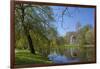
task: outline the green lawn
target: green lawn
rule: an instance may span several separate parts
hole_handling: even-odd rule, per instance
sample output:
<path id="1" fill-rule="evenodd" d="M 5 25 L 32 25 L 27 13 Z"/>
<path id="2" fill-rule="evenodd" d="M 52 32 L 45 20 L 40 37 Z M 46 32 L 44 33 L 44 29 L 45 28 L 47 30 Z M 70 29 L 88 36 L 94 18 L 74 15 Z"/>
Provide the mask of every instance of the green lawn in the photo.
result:
<path id="1" fill-rule="evenodd" d="M 22 51 L 17 51 L 16 54 L 15 58 L 17 59 L 15 59 L 16 65 L 30 64 L 51 64 L 52 62 L 53 61 L 49 61 L 48 58 L 38 55 L 34 55 L 29 52 L 30 51 L 24 50 L 20 50 Z"/>

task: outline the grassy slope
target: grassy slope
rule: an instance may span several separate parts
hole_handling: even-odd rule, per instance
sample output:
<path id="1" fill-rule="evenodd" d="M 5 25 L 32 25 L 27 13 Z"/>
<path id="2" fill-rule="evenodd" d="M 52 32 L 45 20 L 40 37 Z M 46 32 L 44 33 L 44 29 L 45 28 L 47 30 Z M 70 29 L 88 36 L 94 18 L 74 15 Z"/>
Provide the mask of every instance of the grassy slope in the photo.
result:
<path id="1" fill-rule="evenodd" d="M 48 58 L 38 55 L 34 55 L 27 51 L 18 51 L 20 52 L 16 52 L 16 57 L 14 58 L 16 58 L 15 62 L 16 60 L 16 65 L 30 64 L 48 64 L 52 63 L 52 62 L 48 60 Z"/>

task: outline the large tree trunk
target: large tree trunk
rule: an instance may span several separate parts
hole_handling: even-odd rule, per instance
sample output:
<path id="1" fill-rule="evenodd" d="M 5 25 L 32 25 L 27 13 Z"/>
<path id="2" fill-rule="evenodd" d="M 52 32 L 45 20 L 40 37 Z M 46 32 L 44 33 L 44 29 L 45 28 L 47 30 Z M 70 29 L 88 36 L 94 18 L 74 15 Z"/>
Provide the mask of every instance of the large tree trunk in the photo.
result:
<path id="1" fill-rule="evenodd" d="M 23 4 L 21 4 L 21 9 L 22 13 L 21 17 L 22 23 L 24 30 L 25 33 L 29 44 L 30 52 L 33 54 L 35 54 L 35 50 L 33 44 L 32 43 L 32 39 L 29 32 L 29 28 L 28 30 L 27 27 L 24 23 L 26 22 L 24 22 L 25 10 L 25 6 L 24 8 Z"/>
<path id="2" fill-rule="evenodd" d="M 31 53 L 35 54 L 35 50 L 33 44 L 32 43 L 32 39 L 29 33 L 26 35 L 28 40 L 30 51 Z"/>

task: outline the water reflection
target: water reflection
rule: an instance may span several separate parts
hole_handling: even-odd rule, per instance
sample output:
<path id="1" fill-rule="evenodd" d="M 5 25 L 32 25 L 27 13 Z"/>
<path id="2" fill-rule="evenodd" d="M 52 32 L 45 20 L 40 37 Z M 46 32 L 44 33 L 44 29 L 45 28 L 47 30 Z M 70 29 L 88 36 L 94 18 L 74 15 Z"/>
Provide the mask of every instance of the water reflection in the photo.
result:
<path id="1" fill-rule="evenodd" d="M 57 54 L 58 53 L 53 53 L 48 55 L 49 60 L 53 61 L 53 63 L 61 64 L 62 63 L 68 63 L 75 62 L 79 62 L 79 59 L 77 58 L 71 58 L 70 56 L 70 58 L 63 55 Z"/>

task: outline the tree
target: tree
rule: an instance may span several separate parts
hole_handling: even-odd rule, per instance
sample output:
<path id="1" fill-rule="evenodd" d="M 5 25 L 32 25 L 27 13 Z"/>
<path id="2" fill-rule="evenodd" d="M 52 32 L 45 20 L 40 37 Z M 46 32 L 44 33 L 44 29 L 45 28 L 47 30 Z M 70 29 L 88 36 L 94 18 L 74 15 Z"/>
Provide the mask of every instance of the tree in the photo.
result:
<path id="1" fill-rule="evenodd" d="M 38 6 L 40 5 L 37 6 L 29 4 L 18 4 L 16 5 L 15 14 L 15 32 L 18 37 L 18 34 L 25 36 L 26 36 L 29 46 L 31 53 L 35 54 L 35 47 L 34 40 L 32 40 L 32 36 L 30 34 L 32 30 L 34 33 L 38 33 L 39 36 L 44 37 L 47 41 L 48 39 L 46 34 L 47 28 L 50 28 L 52 24 L 48 23 L 51 21 L 53 21 L 53 16 L 51 15 L 52 13 L 52 9 L 50 7 L 46 6 Z M 16 39 L 17 41 L 17 38 Z"/>
<path id="2" fill-rule="evenodd" d="M 86 43 L 89 44 L 94 44 L 94 33 L 93 29 L 89 30 L 88 30 L 85 35 Z"/>
<path id="3" fill-rule="evenodd" d="M 82 45 L 91 44 L 93 44 L 94 40 L 94 36 L 93 27 L 89 24 L 86 25 L 80 28 L 78 35 L 78 39 L 77 37 L 78 41 L 78 43 Z"/>

